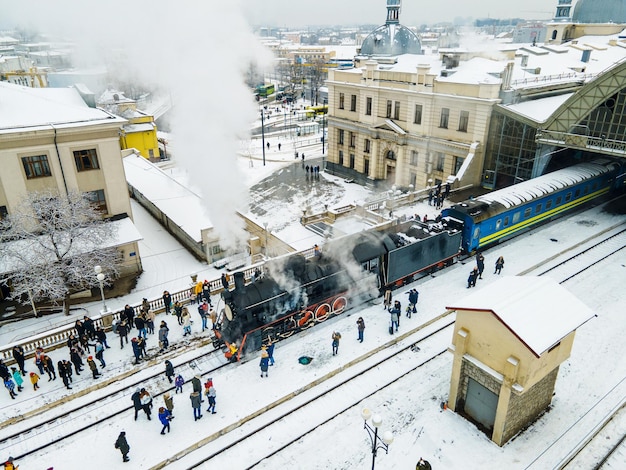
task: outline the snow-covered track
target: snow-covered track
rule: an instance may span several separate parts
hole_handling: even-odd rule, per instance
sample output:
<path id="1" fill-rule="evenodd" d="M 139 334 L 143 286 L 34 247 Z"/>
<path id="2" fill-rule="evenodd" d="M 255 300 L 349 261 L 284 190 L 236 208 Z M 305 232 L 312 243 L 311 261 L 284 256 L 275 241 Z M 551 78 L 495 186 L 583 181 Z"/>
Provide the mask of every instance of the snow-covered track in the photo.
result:
<path id="1" fill-rule="evenodd" d="M 356 407 L 364 400 L 439 358 L 447 351 L 454 321 L 453 312 L 447 311 L 430 321 L 402 335 L 395 337 L 388 342 L 316 380 L 307 386 L 286 395 L 254 413 L 225 428 L 216 429 L 213 433 L 152 468 L 185 469 L 228 465 L 235 455 L 246 455 L 247 468 L 251 468 L 264 459 L 271 457 L 346 411 Z M 344 396 L 349 396 L 351 405 L 346 406 L 345 401 Z M 311 414 L 315 415 L 315 421 L 310 420 Z M 317 410 L 314 414 L 311 409 Z"/>
<path id="2" fill-rule="evenodd" d="M 559 258 L 550 263 L 547 263 L 547 269 L 543 267 L 537 275 L 547 275 L 558 281 L 559 283 L 563 283 L 569 280 L 620 251 L 626 248 L 626 230 L 623 226 L 600 236 L 589 246 L 581 247 L 581 251 L 577 251 L 571 254 L 567 254 L 565 259 Z"/>
<path id="3" fill-rule="evenodd" d="M 623 378 L 582 415 L 578 418 L 553 442 L 531 462 L 525 469 L 530 470 L 549 468 L 562 469 L 601 468 L 602 463 L 621 448 L 626 430 L 626 424 L 623 419 L 619 419 L 626 411 L 626 378 Z M 592 448 L 597 449 L 599 441 L 605 441 L 605 449 L 601 455 L 589 454 L 588 449 Z M 596 441 L 592 447 L 592 441 Z"/>
<path id="4" fill-rule="evenodd" d="M 42 407 L 26 414 L 15 417 L 8 428 L 12 433 L 0 439 L 0 453 L 9 451 L 17 459 L 36 453 L 69 437 L 87 430 L 121 414 L 133 410 L 133 406 L 130 397 L 136 388 L 143 387 L 151 392 L 153 399 L 166 392 L 174 391 L 174 387 L 165 379 L 162 364 L 165 359 L 171 359 L 177 372 L 182 372 L 187 378 L 197 374 L 210 374 L 230 364 L 225 362 L 221 351 L 213 348 L 209 340 L 204 340 L 210 344 L 193 350 L 193 357 L 177 361 L 173 354 L 157 355 L 150 360 L 143 363 L 143 368 L 132 367 L 129 371 L 115 375 L 106 380 L 99 381 L 69 397 L 54 403 L 47 403 Z M 103 389 L 108 390 L 103 394 L 95 394 L 91 392 Z M 91 379 L 89 369 L 85 368 L 82 372 Z"/>

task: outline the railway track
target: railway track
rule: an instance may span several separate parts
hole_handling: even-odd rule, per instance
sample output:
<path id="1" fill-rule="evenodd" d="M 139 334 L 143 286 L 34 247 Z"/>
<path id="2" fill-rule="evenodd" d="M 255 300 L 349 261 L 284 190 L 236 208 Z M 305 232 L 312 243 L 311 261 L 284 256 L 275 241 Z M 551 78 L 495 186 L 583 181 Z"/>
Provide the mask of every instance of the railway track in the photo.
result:
<path id="1" fill-rule="evenodd" d="M 225 463 L 243 453 L 242 446 L 247 450 L 249 441 L 252 447 L 267 448 L 265 455 L 260 454 L 245 465 L 251 468 L 262 460 L 279 453 L 288 446 L 344 413 L 357 412 L 351 409 L 378 391 L 392 386 L 412 371 L 429 368 L 448 348 L 450 335 L 444 332 L 452 326 L 451 311 L 445 313 L 361 357 L 295 391 L 289 392 L 268 406 L 263 407 L 224 428 L 213 430 L 210 435 L 181 450 L 166 460 L 154 465 L 153 468 L 204 468 L 206 462 Z M 98 423 L 129 411 L 133 407 L 128 397 L 136 385 L 147 386 L 155 396 L 171 388 L 160 371 L 155 374 L 147 372 L 148 377 L 125 378 L 124 391 L 117 390 L 107 395 L 114 404 L 98 406 L 102 398 L 93 401 L 93 413 L 98 415 L 97 422 L 88 422 L 94 419 L 89 413 L 79 414 L 85 403 L 79 404 L 56 418 L 48 412 L 41 412 L 40 425 L 26 425 L 0 444 L 0 451 L 11 449 L 11 453 L 19 458 L 35 453 L 74 434 L 86 431 Z M 550 275 L 560 282 L 568 282 L 597 264 L 609 260 L 611 255 L 619 252 L 624 246 L 625 228 L 621 226 L 605 232 L 600 240 L 586 240 L 577 247 L 534 266 L 521 274 Z M 332 392 L 336 387 L 356 398 L 350 407 L 341 407 L 319 414 L 316 423 L 302 427 L 302 413 L 306 414 L 306 406 L 317 404 L 316 410 L 322 408 L 319 403 L 343 403 L 333 399 Z M 190 370 L 201 370 L 211 373 L 224 365 L 221 353 L 215 360 L 221 363 L 214 367 L 203 362 L 194 350 L 195 357 L 173 360 L 177 371 L 189 371 L 185 376 L 195 375 Z M 32 448 L 28 447 L 28 438 L 46 432 L 51 436 L 49 445 Z M 274 436 L 271 447 L 267 447 L 268 435 L 284 435 L 276 426 L 285 421 L 291 422 L 288 434 L 292 436 L 279 442 Z M 383 383 L 372 378 L 373 370 L 379 374 L 384 370 L 395 371 Z M 62 420 L 65 416 L 69 420 L 81 421 L 82 426 L 76 426 L 66 433 Z M 388 365 L 394 361 L 398 364 L 411 363 L 411 368 L 398 372 Z M 441 347 L 431 346 L 428 342 L 436 343 L 435 336 L 440 332 L 443 339 Z M 376 384 L 375 389 L 367 386 L 368 381 Z M 613 454 L 618 454 L 621 447 L 617 446 Z M 10 426 L 13 431 L 20 421 Z M 160 363 L 168 357 L 160 356 Z M 364 377 L 365 385 L 359 381 Z M 588 261 L 580 263 L 585 257 Z M 604 421 L 610 423 L 608 416 Z"/>
<path id="2" fill-rule="evenodd" d="M 198 374 L 202 375 L 215 372 L 227 366 L 220 351 L 208 345 L 192 349 L 186 356 L 192 357 L 181 357 L 177 360 L 169 355 L 155 355 L 146 369 L 133 369 L 128 373 L 112 377 L 106 382 L 99 382 L 92 388 L 87 389 L 75 396 L 69 401 L 64 400 L 58 403 L 50 403 L 25 415 L 18 416 L 9 422 L 3 423 L 3 427 L 10 425 L 11 434 L 4 436 L 0 442 L 0 454 L 9 452 L 19 459 L 42 450 L 76 434 L 86 431 L 93 427 L 124 413 L 134 409 L 130 397 L 137 387 L 143 387 L 150 391 L 153 399 L 166 392 L 175 390 L 173 386 L 165 379 L 163 369 L 155 373 L 154 365 L 161 365 L 165 359 L 170 358 L 173 362 L 177 373 L 181 373 L 188 378 Z M 104 394 L 95 395 L 88 392 L 104 388 L 108 391 Z M 88 369 L 83 372 L 89 376 Z M 202 342 L 211 343 L 208 339 Z"/>
<path id="3" fill-rule="evenodd" d="M 418 370 L 427 366 L 446 352 L 454 322 L 452 312 L 446 312 L 431 321 L 404 334 L 402 338 L 381 346 L 372 354 L 365 354 L 343 367 L 313 382 L 310 386 L 280 398 L 256 413 L 247 417 L 228 429 L 217 429 L 207 437 L 168 459 L 152 467 L 154 469 L 178 469 L 201 468 L 210 461 L 210 465 L 224 465 L 239 468 L 252 468 L 264 459 L 270 458 L 338 416 L 356 407 L 363 401 Z M 353 403 L 346 407 L 342 398 L 348 393 Z M 310 420 L 311 414 L 315 415 L 315 421 Z M 244 456 L 246 462 L 240 460 Z"/>

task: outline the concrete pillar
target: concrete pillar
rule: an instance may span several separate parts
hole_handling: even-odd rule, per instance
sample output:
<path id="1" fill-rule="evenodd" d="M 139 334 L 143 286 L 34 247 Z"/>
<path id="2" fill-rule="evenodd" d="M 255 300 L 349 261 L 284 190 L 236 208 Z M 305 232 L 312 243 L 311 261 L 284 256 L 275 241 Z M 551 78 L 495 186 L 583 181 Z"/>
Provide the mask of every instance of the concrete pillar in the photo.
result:
<path id="1" fill-rule="evenodd" d="M 453 360 L 449 395 L 448 400 L 448 408 L 454 411 L 456 410 L 456 406 L 460 386 L 462 361 L 469 342 L 469 331 L 461 327 L 454 338 L 454 356 Z"/>
<path id="2" fill-rule="evenodd" d="M 503 440 L 507 414 L 509 406 L 513 385 L 516 381 L 519 367 L 519 359 L 513 356 L 510 356 L 505 363 L 503 383 L 500 390 L 492 436 L 492 441 L 501 446 L 505 443 Z"/>

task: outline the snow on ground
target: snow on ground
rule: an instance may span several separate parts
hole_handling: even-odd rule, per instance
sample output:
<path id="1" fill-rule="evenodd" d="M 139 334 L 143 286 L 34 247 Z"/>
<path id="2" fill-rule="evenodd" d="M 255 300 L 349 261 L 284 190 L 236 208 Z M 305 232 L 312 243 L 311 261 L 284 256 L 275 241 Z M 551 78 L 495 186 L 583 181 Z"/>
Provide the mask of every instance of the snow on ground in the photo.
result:
<path id="1" fill-rule="evenodd" d="M 619 359 L 626 327 L 622 317 L 624 297 L 623 284 L 626 255 L 622 252 L 613 262 L 606 262 L 564 285 L 567 289 L 594 310 L 598 316 L 578 329 L 572 356 L 561 366 L 552 408 L 525 432 L 500 449 L 470 423 L 454 413 L 441 410 L 440 404 L 447 397 L 452 357 L 448 353 L 347 411 L 261 464 L 256 468 L 346 469 L 369 468 L 371 460 L 371 448 L 360 417 L 360 408 L 365 405 L 381 414 L 384 420 L 382 430 L 391 429 L 396 437 L 387 455 L 380 451 L 376 460 L 378 468 L 414 468 L 420 456 L 429 460 L 435 469 L 496 468 L 524 469 L 577 419 L 589 411 L 597 399 L 626 377 L 626 362 Z M 213 376 L 217 392 L 218 413 L 194 423 L 188 397 L 190 385 L 186 385 L 183 395 L 175 395 L 175 418 L 170 435 L 159 436 L 161 427 L 155 418 L 149 423 L 143 416 L 135 423 L 132 410 L 87 432 L 64 440 L 61 444 L 20 460 L 21 468 L 80 469 L 88 462 L 96 462 L 99 468 L 118 467 L 122 457 L 112 445 L 120 430 L 125 430 L 131 447 L 131 460 L 125 468 L 148 468 L 184 447 L 232 423 L 243 414 L 261 407 L 356 358 L 365 351 L 392 341 L 387 331 L 388 315 L 378 304 L 358 308 L 277 345 L 276 362 L 267 379 L 259 378 L 257 359 L 231 367 Z M 507 243 L 486 253 L 486 268 L 492 267 L 497 255 L 504 255 L 506 263 L 503 275 L 513 275 L 524 271 L 552 253 L 561 251 L 626 218 L 607 214 L 596 209 L 551 224 L 533 234 Z M 425 278 L 394 293 L 404 304 L 408 288 L 415 287 L 420 291 L 418 314 L 411 319 L 402 318 L 401 333 L 440 313 L 448 306 L 467 295 L 466 278 L 472 264 L 458 264 L 432 278 Z M 170 287 L 178 277 L 184 284 L 186 273 L 194 265 L 172 245 L 166 244 L 167 234 L 156 232 L 146 263 L 152 258 L 162 278 L 158 292 L 163 284 Z M 0 415 L 4 420 L 69 395 L 58 379 L 50 383 L 42 377 L 42 391 L 35 393 L 28 387 L 15 402 L 3 393 L 0 399 Z M 109 333 L 111 348 L 105 355 L 108 365 L 100 382 L 114 377 L 116 369 L 130 367 L 130 349 L 120 350 Z M 343 333 L 339 356 L 331 356 L 330 335 L 335 328 Z M 365 318 L 366 326 L 364 344 L 356 342 L 356 314 Z M 92 385 L 92 379 L 84 373 L 74 385 L 74 393 Z M 179 328 L 170 320 L 172 343 L 182 340 Z M 301 366 L 296 359 L 304 354 L 315 358 L 310 366 Z M 487 270 L 478 288 L 498 278 Z M 58 361 L 67 351 L 63 349 L 50 353 Z M 245 457 L 232 464 L 231 468 L 244 468 Z M 148 345 L 154 349 L 156 340 L 150 336 Z M 345 405 L 352 403 L 352 397 L 345 395 Z M 425 359 L 416 353 L 416 362 Z M 158 407 L 162 400 L 160 396 L 155 399 Z M 105 392 L 93 390 L 90 396 Z M 196 322 L 194 334 L 200 336 Z M 159 363 L 155 370 L 164 370 Z M 202 468 L 211 468 L 210 462 Z"/>

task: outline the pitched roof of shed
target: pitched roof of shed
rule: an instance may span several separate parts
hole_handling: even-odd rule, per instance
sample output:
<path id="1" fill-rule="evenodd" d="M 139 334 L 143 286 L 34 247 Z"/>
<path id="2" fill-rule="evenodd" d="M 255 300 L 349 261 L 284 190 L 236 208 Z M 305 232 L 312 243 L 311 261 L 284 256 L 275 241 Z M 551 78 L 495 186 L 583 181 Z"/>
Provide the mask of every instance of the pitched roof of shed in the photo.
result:
<path id="1" fill-rule="evenodd" d="M 513 276 L 506 276 L 473 293 L 447 308 L 453 310 L 485 311 L 491 313 L 538 357 L 594 316 L 593 311 L 567 290 L 549 277 Z"/>

